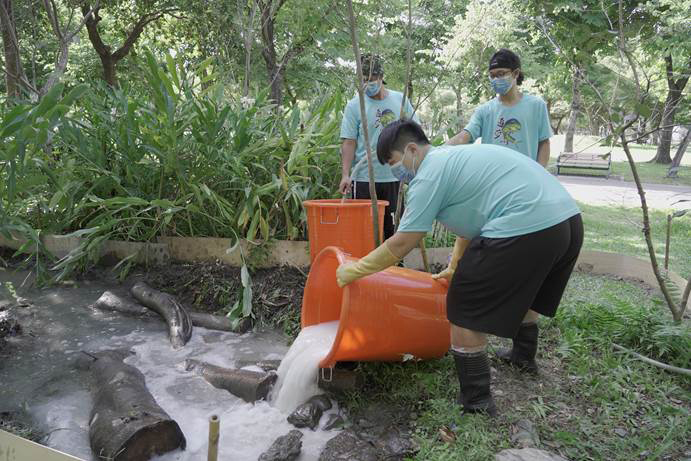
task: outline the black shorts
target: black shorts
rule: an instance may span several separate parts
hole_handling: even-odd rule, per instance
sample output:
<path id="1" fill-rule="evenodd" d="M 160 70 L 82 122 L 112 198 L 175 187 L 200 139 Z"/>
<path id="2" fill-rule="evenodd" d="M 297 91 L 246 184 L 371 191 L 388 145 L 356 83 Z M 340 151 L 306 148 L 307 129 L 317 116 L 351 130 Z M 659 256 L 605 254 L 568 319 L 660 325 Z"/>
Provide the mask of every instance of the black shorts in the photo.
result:
<path id="1" fill-rule="evenodd" d="M 523 318 L 529 309 L 550 317 L 554 316 L 579 254 L 583 240 L 583 223 L 579 214 L 549 228 L 528 234 L 506 238 L 488 238 L 480 236 L 472 239 L 461 260 L 451 282 L 447 296 L 447 317 L 452 324 L 471 330 L 511 338 L 515 336 Z"/>
<path id="2" fill-rule="evenodd" d="M 394 233 L 394 217 L 397 205 L 400 182 L 375 182 L 375 189 L 377 196 L 377 200 L 385 200 L 390 203 L 385 209 L 385 213 L 383 226 L 384 230 L 384 240 L 390 238 Z M 371 199 L 369 191 L 369 182 L 353 182 L 351 189 L 352 198 L 357 199 Z"/>

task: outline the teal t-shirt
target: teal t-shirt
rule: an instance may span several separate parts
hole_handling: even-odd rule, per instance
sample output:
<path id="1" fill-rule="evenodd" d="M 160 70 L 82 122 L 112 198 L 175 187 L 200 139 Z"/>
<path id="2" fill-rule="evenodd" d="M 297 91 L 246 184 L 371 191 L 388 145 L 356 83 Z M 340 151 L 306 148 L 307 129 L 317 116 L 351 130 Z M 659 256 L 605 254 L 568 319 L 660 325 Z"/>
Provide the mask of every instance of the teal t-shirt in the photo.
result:
<path id="1" fill-rule="evenodd" d="M 386 98 L 378 100 L 365 96 L 365 104 L 369 138 L 371 146 L 375 182 L 394 182 L 399 181 L 392 174 L 389 164 L 381 165 L 376 156 L 376 147 L 380 133 L 386 125 L 400 118 L 401 105 L 403 94 L 399 92 L 386 89 L 388 93 Z M 359 102 L 357 95 L 347 103 L 341 125 L 340 138 L 357 140 L 357 144 L 352 169 L 366 154 Z M 353 174 L 351 169 L 351 180 L 356 181 L 361 181 L 365 182 L 369 180 L 367 165 L 366 163 Z M 413 116 L 413 120 L 419 123 L 418 116 L 413 114 L 413 107 L 407 99 L 404 111 L 406 117 Z"/>
<path id="2" fill-rule="evenodd" d="M 464 129 L 471 134 L 473 143 L 477 138 L 482 138 L 482 143 L 501 145 L 522 153 L 537 161 L 538 149 L 538 143 L 553 136 L 546 105 L 541 98 L 528 94 L 523 94 L 521 100 L 513 106 L 509 107 L 502 104 L 497 97 L 479 107 L 473 114 L 470 120 Z"/>
<path id="3" fill-rule="evenodd" d="M 459 146 L 444 146 L 431 149 L 423 160 L 414 178 L 409 184 L 405 211 L 399 228 L 400 232 L 429 232 L 436 219 L 457 235 L 470 239 L 477 236 L 492 238 L 503 238 L 526 234 L 548 228 L 580 213 L 576 203 L 555 177 L 537 163 L 504 147 L 484 144 L 474 144 Z"/>

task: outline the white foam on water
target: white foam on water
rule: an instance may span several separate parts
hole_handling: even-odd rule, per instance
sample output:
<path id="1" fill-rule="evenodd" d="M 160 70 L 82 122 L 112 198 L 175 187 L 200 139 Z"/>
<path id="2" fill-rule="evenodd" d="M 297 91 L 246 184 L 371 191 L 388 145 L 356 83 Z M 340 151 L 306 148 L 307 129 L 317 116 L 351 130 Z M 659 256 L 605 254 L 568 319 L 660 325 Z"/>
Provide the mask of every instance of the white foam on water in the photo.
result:
<path id="1" fill-rule="evenodd" d="M 271 401 L 273 405 L 281 411 L 287 413 L 291 412 L 298 406 L 314 395 L 321 393 L 317 385 L 319 363 L 328 353 L 331 349 L 338 330 L 338 321 L 332 321 L 303 328 L 282 361 L 277 371 L 278 379 L 273 389 Z"/>
<path id="2" fill-rule="evenodd" d="M 33 292 L 30 329 L 35 336 L 23 337 L 26 342 L 0 367 L 0 404 L 10 410 L 24 408 L 39 427 L 50 434 L 42 441 L 47 445 L 86 460 L 96 460 L 89 446 L 88 421 L 93 402 L 88 375 L 75 369 L 73 363 L 82 350 L 92 352 L 120 347 L 136 352 L 125 360 L 143 373 L 149 390 L 160 406 L 180 425 L 187 442 L 187 450 L 177 450 L 159 457 L 159 461 L 189 461 L 207 459 L 208 419 L 214 414 L 220 416 L 219 460 L 254 461 L 271 446 L 275 439 L 295 428 L 286 419 L 298 402 L 285 412 L 267 402 L 247 403 L 227 392 L 213 387 L 194 372 L 186 372 L 181 365 L 188 357 L 223 367 L 235 368 L 237 361 L 281 359 L 288 351 L 283 335 L 270 332 L 239 334 L 213 331 L 195 327 L 191 339 L 185 347 L 175 351 L 171 346 L 164 322 L 142 320 L 110 312 L 95 311 L 86 307 L 110 287 L 94 284 L 80 289 L 54 288 Z M 317 364 L 329 350 L 337 329 L 336 323 L 306 329 L 295 343 L 311 345 L 300 359 L 286 357 L 281 366 L 283 374 L 291 362 L 297 367 L 310 367 L 312 371 L 305 373 L 311 390 L 305 392 L 305 397 L 292 397 L 294 402 L 320 393 L 316 386 Z M 298 429 L 303 433 L 301 461 L 316 460 L 327 441 L 337 435 L 337 431 Z M 293 383 L 291 376 L 283 376 L 286 391 L 303 385 Z M 325 424 L 329 414 L 339 412 L 336 406 L 321 419 Z"/>
<path id="3" fill-rule="evenodd" d="M 203 329 L 195 327 L 193 338 L 184 348 L 174 351 L 166 341 L 140 343 L 132 348 L 137 354 L 125 359 L 128 363 L 143 371 L 146 378 L 147 387 L 158 403 L 180 426 L 187 440 L 187 450 L 171 452 L 155 459 L 162 461 L 206 459 L 208 444 L 208 422 L 211 415 L 218 415 L 220 420 L 219 459 L 246 460 L 255 460 L 268 449 L 276 438 L 295 428 L 287 421 L 287 415 L 263 400 L 254 404 L 247 403 L 223 390 L 215 389 L 194 372 L 185 372 L 181 364 L 185 358 L 194 358 L 225 367 L 233 367 L 235 359 L 231 347 L 223 354 L 217 349 L 209 350 L 199 334 Z M 300 460 L 316 460 L 327 441 L 338 432 L 303 429 L 303 445 Z M 256 343 L 245 346 L 246 352 L 256 352 Z M 329 413 L 338 412 L 338 408 L 333 408 Z M 214 344 L 223 346 L 224 340 Z M 131 341 L 136 342 L 136 338 L 132 336 Z"/>

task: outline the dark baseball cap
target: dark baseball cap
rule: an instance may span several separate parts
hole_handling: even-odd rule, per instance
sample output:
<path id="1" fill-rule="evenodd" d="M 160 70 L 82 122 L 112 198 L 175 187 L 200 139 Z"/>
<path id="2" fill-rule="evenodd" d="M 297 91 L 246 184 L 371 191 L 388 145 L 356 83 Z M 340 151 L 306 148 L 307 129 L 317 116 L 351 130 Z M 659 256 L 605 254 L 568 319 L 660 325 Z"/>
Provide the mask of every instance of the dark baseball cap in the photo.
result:
<path id="1" fill-rule="evenodd" d="M 520 68 L 521 66 L 520 58 L 516 54 L 511 51 L 507 49 L 500 49 L 491 56 L 489 63 L 489 70 L 500 68 L 507 68 L 513 70 Z"/>
<path id="2" fill-rule="evenodd" d="M 383 71 L 381 59 L 380 55 L 369 54 L 365 54 L 361 56 L 361 61 L 363 76 L 367 79 L 370 75 L 383 76 Z"/>

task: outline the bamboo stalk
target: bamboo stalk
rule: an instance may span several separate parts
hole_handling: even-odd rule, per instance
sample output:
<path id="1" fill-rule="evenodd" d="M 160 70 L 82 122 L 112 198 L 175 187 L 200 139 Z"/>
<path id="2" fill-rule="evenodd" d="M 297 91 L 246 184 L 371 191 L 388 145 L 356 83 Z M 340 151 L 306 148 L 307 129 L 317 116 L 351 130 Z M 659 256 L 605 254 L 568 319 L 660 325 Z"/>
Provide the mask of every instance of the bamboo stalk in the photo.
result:
<path id="1" fill-rule="evenodd" d="M 218 461 L 218 456 L 219 432 L 220 420 L 217 415 L 212 415 L 209 420 L 209 426 L 208 449 L 208 461 Z"/>
<path id="2" fill-rule="evenodd" d="M 366 151 L 369 181 L 369 188 L 372 205 L 373 229 L 375 247 L 379 246 L 381 242 L 381 238 L 379 232 L 379 220 L 378 203 L 374 179 L 374 175 L 371 148 L 368 129 L 363 90 L 364 84 L 361 61 L 361 56 L 356 34 L 356 22 L 353 9 L 352 0 L 347 1 L 351 38 L 355 59 L 358 83 L 357 86 L 363 134 Z"/>
<path id="3" fill-rule="evenodd" d="M 404 119 L 405 112 L 405 102 L 408 97 L 409 99 L 408 91 L 410 86 L 411 78 L 412 44 L 411 40 L 412 26 L 412 0 L 408 0 L 408 25 L 406 33 L 407 39 L 406 81 L 403 91 L 403 96 L 399 115 L 399 119 Z M 401 183 L 399 187 L 396 209 L 394 219 L 394 230 L 397 231 L 400 221 L 404 200 L 403 184 Z M 424 240 L 420 240 L 419 247 L 426 272 L 430 271 L 428 260 L 424 243 Z"/>
<path id="4" fill-rule="evenodd" d="M 424 267 L 426 272 L 430 272 L 430 267 L 428 259 L 424 242 L 424 238 L 420 240 L 419 246 L 422 259 Z"/>
<path id="5" fill-rule="evenodd" d="M 665 247 L 664 267 L 667 271 L 668 269 L 669 257 L 671 230 L 672 215 L 668 213 L 667 220 L 667 227 Z"/>

